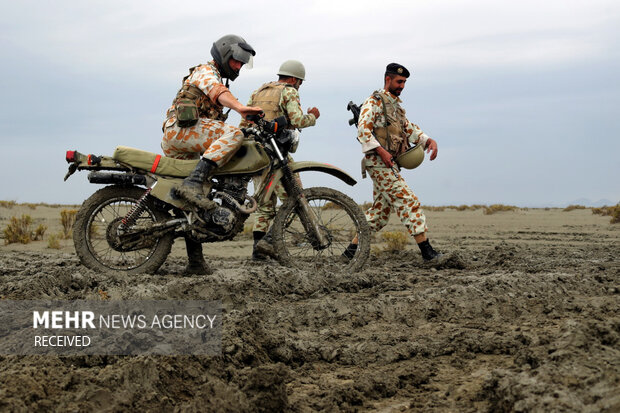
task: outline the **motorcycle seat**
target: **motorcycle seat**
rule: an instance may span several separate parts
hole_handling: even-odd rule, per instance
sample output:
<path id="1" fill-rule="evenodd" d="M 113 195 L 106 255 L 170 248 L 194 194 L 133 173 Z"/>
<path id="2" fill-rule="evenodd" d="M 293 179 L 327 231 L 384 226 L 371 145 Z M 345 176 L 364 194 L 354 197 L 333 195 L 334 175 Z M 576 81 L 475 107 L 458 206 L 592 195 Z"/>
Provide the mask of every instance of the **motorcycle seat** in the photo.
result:
<path id="1" fill-rule="evenodd" d="M 194 169 L 199 160 L 184 160 L 167 157 L 154 153 L 125 146 L 117 146 L 114 152 L 112 158 L 118 161 L 132 166 L 138 169 L 155 173 L 159 175 L 178 177 L 187 177 Z"/>
<path id="2" fill-rule="evenodd" d="M 199 159 L 191 160 L 184 160 L 172 158 L 146 151 L 125 146 L 117 146 L 111 158 L 140 170 L 149 171 L 158 175 L 183 178 L 188 176 L 195 168 Z M 266 153 L 254 141 L 246 140 L 239 149 L 226 164 L 215 169 L 214 175 L 255 173 L 269 165 L 269 159 Z"/>

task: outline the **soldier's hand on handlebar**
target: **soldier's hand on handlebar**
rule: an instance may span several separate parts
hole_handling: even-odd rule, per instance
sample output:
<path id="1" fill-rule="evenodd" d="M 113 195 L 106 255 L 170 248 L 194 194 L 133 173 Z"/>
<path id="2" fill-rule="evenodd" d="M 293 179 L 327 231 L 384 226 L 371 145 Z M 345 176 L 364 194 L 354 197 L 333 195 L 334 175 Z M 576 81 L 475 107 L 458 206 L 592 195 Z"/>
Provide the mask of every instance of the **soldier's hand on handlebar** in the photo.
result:
<path id="1" fill-rule="evenodd" d="M 319 108 L 313 107 L 311 109 L 310 107 L 307 111 L 308 114 L 313 114 L 317 120 L 320 116 L 320 113 L 318 109 Z"/>
<path id="2" fill-rule="evenodd" d="M 264 116 L 264 113 L 260 107 L 256 106 L 242 106 L 238 111 L 244 119 L 250 120 L 251 122 L 251 119 L 247 119 L 248 116 L 253 115 L 257 115 L 260 117 Z"/>

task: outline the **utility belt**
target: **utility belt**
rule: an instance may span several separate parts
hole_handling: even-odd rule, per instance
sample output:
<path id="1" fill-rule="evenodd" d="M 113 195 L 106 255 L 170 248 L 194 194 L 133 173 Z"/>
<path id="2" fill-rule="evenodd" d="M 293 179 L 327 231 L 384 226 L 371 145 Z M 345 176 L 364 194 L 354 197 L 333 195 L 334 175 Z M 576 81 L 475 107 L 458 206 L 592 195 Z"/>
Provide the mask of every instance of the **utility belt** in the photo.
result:
<path id="1" fill-rule="evenodd" d="M 383 168 L 390 169 L 387 165 L 386 166 L 380 156 L 374 151 L 366 154 L 361 161 L 361 175 L 364 180 L 367 176 L 367 171 L 373 168 Z M 400 167 L 396 162 L 391 169 L 397 172 L 400 172 Z"/>

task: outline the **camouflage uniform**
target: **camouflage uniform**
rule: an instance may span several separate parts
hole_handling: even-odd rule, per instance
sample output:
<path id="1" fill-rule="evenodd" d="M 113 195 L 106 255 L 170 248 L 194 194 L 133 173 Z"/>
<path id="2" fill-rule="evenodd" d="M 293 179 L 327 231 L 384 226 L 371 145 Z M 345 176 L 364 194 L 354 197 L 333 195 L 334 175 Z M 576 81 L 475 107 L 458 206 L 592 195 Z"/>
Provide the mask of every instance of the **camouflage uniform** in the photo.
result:
<path id="1" fill-rule="evenodd" d="M 388 222 L 391 211 L 395 210 L 401 221 L 412 236 L 423 234 L 427 230 L 425 217 L 418 199 L 402 177 L 386 166 L 380 157 L 374 151 L 380 144 L 373 132 L 386 127 L 386 120 L 382 100 L 374 94 L 364 102 L 361 108 L 358 125 L 358 139 L 362 145 L 362 151 L 366 154 L 362 161 L 363 169 L 369 173 L 373 183 L 373 205 L 364 213 L 372 231 L 378 231 L 385 226 Z M 429 137 L 417 126 L 406 119 L 404 109 L 400 106 L 401 100 L 384 89 L 378 92 L 384 99 L 391 124 L 396 120 L 402 129 L 401 136 L 411 144 L 421 144 L 424 148 Z"/>
<path id="2" fill-rule="evenodd" d="M 202 155 L 220 166 L 226 163 L 242 144 L 244 135 L 238 128 L 224 123 L 223 107 L 218 103 L 218 99 L 221 94 L 228 92 L 228 88 L 222 83 L 222 78 L 215 62 L 211 62 L 192 68 L 189 76 L 184 79 L 184 84 L 196 86 L 207 96 L 203 104 L 208 109 L 201 112 L 197 123 L 190 127 L 180 127 L 177 123 L 174 106 L 167 110 L 167 118 L 163 126 L 164 134 L 161 146 L 165 155 L 171 157 L 179 159 L 197 159 Z"/>
<path id="3" fill-rule="evenodd" d="M 287 128 L 291 129 L 298 128 L 300 129 L 315 125 L 316 119 L 313 114 L 304 114 L 302 110 L 298 91 L 291 85 L 279 82 L 270 82 L 262 86 L 254 92 L 247 104 L 249 106 L 259 106 L 265 110 L 266 118 L 270 120 L 282 115 L 286 116 L 288 123 Z M 275 208 L 277 201 L 276 196 L 285 202 L 287 195 L 279 182 L 275 187 L 273 197 L 268 201 L 260 205 L 255 215 L 253 231 L 263 232 L 267 232 L 276 212 Z M 261 93 L 270 88 L 282 88 L 277 106 L 270 110 L 266 110 L 261 105 Z M 241 120 L 240 127 L 245 127 L 250 125 L 245 120 Z M 254 181 L 255 187 L 261 183 L 257 180 Z M 289 155 L 289 161 L 293 160 Z"/>

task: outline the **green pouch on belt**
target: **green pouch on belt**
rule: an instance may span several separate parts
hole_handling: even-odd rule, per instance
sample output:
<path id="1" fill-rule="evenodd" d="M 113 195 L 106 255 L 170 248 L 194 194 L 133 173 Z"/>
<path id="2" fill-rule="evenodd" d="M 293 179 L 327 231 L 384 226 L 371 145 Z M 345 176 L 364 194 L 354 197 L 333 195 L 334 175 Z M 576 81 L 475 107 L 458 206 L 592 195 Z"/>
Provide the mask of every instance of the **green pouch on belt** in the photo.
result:
<path id="1" fill-rule="evenodd" d="M 196 104 L 195 99 L 189 98 L 178 98 L 175 102 L 175 111 L 178 124 L 181 127 L 190 127 L 196 124 L 199 118 L 198 108 Z"/>

